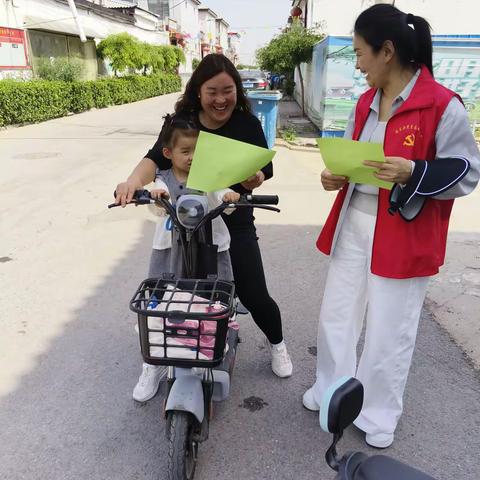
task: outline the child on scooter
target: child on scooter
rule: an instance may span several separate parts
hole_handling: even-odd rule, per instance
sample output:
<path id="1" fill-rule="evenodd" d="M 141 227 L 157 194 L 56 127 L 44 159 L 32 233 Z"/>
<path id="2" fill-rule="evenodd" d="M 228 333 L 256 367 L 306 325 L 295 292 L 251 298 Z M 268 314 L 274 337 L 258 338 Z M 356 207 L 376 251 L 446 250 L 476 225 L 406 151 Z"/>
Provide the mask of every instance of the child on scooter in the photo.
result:
<path id="1" fill-rule="evenodd" d="M 186 184 L 199 132 L 194 123 L 189 120 L 173 118 L 167 115 L 163 136 L 163 155 L 172 161 L 172 167 L 167 170 L 156 171 L 155 189 L 151 190 L 151 198 L 171 198 L 173 205 L 179 196 L 189 193 L 200 193 L 186 189 Z M 168 272 L 181 276 L 181 252 L 178 246 L 177 232 L 173 229 L 170 218 L 166 217 L 157 225 L 154 237 L 152 254 L 149 271 L 149 277 L 156 277 Z M 230 236 L 227 228 L 222 218 L 218 217 L 212 221 L 213 237 L 213 243 L 218 246 L 218 279 L 233 280 L 231 263 L 228 251 L 230 242 Z M 241 195 L 228 188 L 206 194 L 210 210 L 224 202 L 237 202 Z M 153 205 L 154 213 L 163 214 L 164 210 Z M 231 213 L 227 209 L 226 214 Z"/>
<path id="2" fill-rule="evenodd" d="M 155 189 L 151 190 L 152 198 L 170 198 L 173 204 L 183 194 L 200 192 L 187 190 L 186 184 L 199 132 L 194 122 L 187 119 L 173 118 L 167 115 L 164 130 L 162 134 L 164 156 L 172 161 L 172 168 L 165 170 L 157 170 L 155 180 Z M 158 277 L 165 273 L 173 273 L 181 277 L 182 256 L 177 232 L 173 227 L 169 217 L 164 216 L 163 220 L 157 224 L 153 242 L 153 247 L 149 270 L 149 277 Z M 230 238 L 229 231 L 220 215 L 212 221 L 213 243 L 218 246 L 217 265 L 219 279 L 232 281 L 233 276 L 229 252 Z M 144 363 L 142 373 L 133 392 L 133 398 L 138 401 L 143 402 L 148 400 L 152 397 L 151 392 L 156 393 L 164 368 Z M 207 193 L 209 208 L 215 208 L 223 202 L 237 202 L 240 198 L 240 194 L 228 189 Z M 152 206 L 156 214 L 164 215 L 164 210 L 156 206 Z M 152 388 L 151 382 L 155 383 Z"/>

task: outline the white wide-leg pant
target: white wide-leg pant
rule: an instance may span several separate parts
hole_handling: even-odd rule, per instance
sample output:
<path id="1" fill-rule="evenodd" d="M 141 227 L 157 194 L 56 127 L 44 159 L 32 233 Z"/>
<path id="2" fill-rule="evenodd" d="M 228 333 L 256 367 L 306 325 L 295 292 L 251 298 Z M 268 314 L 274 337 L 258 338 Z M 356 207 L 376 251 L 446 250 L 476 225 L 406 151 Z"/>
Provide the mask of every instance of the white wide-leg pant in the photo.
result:
<path id="1" fill-rule="evenodd" d="M 320 315 L 317 345 L 317 377 L 313 392 L 316 400 L 320 404 L 324 392 L 331 384 L 344 375 L 355 376 L 364 384 L 365 394 L 363 409 L 355 424 L 360 429 L 371 434 L 394 432 L 402 411 L 403 395 L 415 344 L 417 329 L 429 276 L 406 279 L 391 279 L 372 274 L 370 270 L 372 246 L 376 217 L 349 206 L 331 260 Z M 356 349 L 366 312 L 366 331 L 364 348 L 357 367 Z M 391 255 L 396 255 L 394 246 Z"/>

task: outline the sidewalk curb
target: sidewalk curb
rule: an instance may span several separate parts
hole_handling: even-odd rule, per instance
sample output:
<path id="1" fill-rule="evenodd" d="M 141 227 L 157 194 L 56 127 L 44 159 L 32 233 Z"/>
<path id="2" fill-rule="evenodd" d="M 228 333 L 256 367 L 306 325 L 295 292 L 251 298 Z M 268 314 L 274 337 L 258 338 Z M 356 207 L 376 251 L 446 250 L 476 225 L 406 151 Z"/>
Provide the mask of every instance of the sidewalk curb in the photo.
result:
<path id="1" fill-rule="evenodd" d="M 292 144 L 280 138 L 276 138 L 274 146 L 279 146 L 287 148 L 290 150 L 295 151 L 301 151 L 306 152 L 319 153 L 319 151 L 317 147 L 304 146 Z"/>

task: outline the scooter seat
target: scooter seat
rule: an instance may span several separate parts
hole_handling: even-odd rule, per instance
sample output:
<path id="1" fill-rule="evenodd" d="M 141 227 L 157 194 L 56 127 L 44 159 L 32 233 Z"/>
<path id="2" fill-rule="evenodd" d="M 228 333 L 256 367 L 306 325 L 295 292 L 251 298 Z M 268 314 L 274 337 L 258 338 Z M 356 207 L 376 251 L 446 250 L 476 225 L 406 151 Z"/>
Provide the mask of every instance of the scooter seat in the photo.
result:
<path id="1" fill-rule="evenodd" d="M 368 458 L 360 464 L 353 477 L 352 480 L 435 480 L 433 477 L 394 459 L 383 455 L 375 455 Z"/>

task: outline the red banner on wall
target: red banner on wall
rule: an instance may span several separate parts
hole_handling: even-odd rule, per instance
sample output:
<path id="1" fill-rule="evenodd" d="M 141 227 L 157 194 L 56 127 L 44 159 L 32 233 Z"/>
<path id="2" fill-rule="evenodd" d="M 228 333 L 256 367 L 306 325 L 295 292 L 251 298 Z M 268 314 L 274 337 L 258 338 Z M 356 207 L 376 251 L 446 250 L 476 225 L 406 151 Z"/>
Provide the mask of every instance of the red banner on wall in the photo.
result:
<path id="1" fill-rule="evenodd" d="M 22 69 L 29 68 L 26 48 L 25 33 L 22 29 L 14 29 L 6 27 L 0 27 L 0 69 Z"/>

